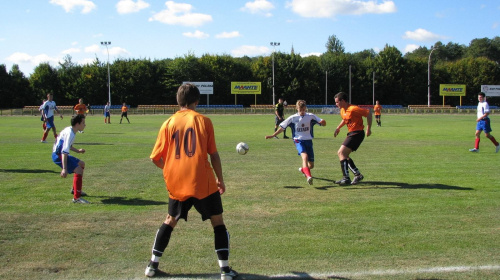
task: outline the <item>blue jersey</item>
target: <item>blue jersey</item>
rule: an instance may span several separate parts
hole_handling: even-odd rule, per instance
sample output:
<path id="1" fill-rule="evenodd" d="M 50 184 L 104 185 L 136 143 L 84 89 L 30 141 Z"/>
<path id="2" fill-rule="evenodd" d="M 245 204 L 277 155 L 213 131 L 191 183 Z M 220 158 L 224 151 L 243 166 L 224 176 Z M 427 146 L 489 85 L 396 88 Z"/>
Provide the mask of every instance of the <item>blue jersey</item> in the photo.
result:
<path id="1" fill-rule="evenodd" d="M 297 113 L 284 120 L 279 126 L 284 129 L 290 127 L 292 131 L 292 135 L 293 139 L 300 140 L 311 140 L 314 138 L 313 133 L 313 125 L 318 124 L 323 120 L 312 113 L 307 113 L 303 116 Z"/>

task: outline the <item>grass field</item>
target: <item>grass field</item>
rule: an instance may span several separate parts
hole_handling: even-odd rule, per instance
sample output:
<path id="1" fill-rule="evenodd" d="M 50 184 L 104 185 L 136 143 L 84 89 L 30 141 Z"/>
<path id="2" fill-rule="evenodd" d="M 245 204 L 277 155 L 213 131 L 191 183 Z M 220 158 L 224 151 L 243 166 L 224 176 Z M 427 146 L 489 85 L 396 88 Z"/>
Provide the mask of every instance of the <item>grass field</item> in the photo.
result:
<path id="1" fill-rule="evenodd" d="M 382 115 L 383 127 L 373 127 L 373 133 L 352 157 L 366 178 L 360 185 L 341 187 L 333 183 L 342 176 L 336 152 L 347 132 L 344 126 L 339 137 L 333 139 L 333 131 L 340 120 L 339 115 L 319 115 L 327 120 L 327 127 L 315 127 L 315 167 L 312 171 L 315 185 L 309 186 L 297 170 L 301 162 L 291 140 L 263 139 L 274 131 L 273 115 L 210 115 L 214 123 L 219 153 L 222 159 L 227 191 L 223 196 L 226 223 L 231 236 L 230 264 L 245 279 L 500 279 L 500 153 L 495 155 L 492 143 L 483 136 L 479 153 L 468 153 L 474 142 L 475 115 L 466 115 Z M 161 173 L 148 159 L 159 128 L 168 115 L 130 115 L 131 124 L 118 124 L 117 116 L 112 116 L 112 125 L 104 125 L 101 115 L 88 116 L 86 132 L 77 136 L 74 147 L 86 149 L 86 153 L 75 155 L 86 162 L 83 186 L 91 205 L 76 205 L 71 202 L 72 177 L 60 178 L 60 169 L 50 161 L 52 145 L 39 143 L 42 132 L 39 117 L 0 117 L 0 185 L 0 279 L 143 279 L 155 233 L 166 215 L 168 198 Z M 202 223 L 197 211 L 192 211 L 188 222 L 179 222 L 159 268 L 165 273 L 158 278 L 195 279 L 215 279 L 219 277 L 210 222 Z M 250 145 L 250 152 L 242 157 L 235 152 L 235 145 L 242 140 Z M 492 115 L 493 134 L 500 140 L 500 117 Z M 55 120 L 59 131 L 70 124 L 68 115 L 64 120 Z"/>

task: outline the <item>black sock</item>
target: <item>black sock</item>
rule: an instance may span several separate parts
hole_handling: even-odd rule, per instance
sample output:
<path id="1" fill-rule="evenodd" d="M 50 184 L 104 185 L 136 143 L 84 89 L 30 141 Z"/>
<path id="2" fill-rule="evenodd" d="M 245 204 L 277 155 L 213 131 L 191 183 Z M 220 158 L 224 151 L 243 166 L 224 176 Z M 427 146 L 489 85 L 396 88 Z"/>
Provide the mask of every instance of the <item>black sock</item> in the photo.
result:
<path id="1" fill-rule="evenodd" d="M 341 161 L 340 162 L 342 173 L 344 178 L 349 178 L 349 172 L 348 161 L 349 160 L 345 159 Z"/>
<path id="2" fill-rule="evenodd" d="M 158 230 L 155 239 L 155 241 L 152 252 L 155 256 L 161 257 L 169 242 L 173 228 L 166 224 L 164 222 Z"/>
<path id="3" fill-rule="evenodd" d="M 229 241 L 230 237 L 225 225 L 220 225 L 215 227 L 214 226 L 214 230 L 215 250 L 217 254 L 219 260 L 228 260 L 229 256 Z"/>
<path id="4" fill-rule="evenodd" d="M 355 175 L 359 175 L 360 173 L 358 169 L 351 158 L 349 158 L 347 159 L 348 165 L 350 169 L 354 174 Z"/>

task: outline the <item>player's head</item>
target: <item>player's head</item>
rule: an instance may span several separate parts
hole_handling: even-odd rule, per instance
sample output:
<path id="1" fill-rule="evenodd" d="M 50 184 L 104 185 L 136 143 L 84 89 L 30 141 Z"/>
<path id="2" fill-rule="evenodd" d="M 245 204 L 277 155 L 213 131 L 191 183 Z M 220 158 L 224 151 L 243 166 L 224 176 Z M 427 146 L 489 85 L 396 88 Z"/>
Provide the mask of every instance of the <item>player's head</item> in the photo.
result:
<path id="1" fill-rule="evenodd" d="M 296 108 L 300 115 L 304 115 L 307 109 L 306 101 L 304 100 L 297 100 L 296 104 Z"/>
<path id="2" fill-rule="evenodd" d="M 379 105 L 379 101 L 377 99 L 376 104 L 377 105 Z"/>
<path id="3" fill-rule="evenodd" d="M 478 100 L 479 102 L 483 102 L 486 96 L 487 95 L 483 92 L 480 92 L 478 95 Z"/>
<path id="4" fill-rule="evenodd" d="M 340 92 L 335 95 L 335 102 L 337 107 L 342 108 L 346 108 L 348 103 L 347 98 L 348 97 L 346 93 L 344 92 Z"/>
<path id="5" fill-rule="evenodd" d="M 81 97 L 79 100 L 79 104 L 83 104 L 83 99 Z"/>
<path id="6" fill-rule="evenodd" d="M 200 97 L 200 92 L 198 88 L 194 85 L 189 83 L 179 86 L 176 97 L 178 105 L 181 107 L 187 107 L 192 104 L 199 101 Z"/>
<path id="7" fill-rule="evenodd" d="M 278 102 L 281 103 L 283 103 L 283 98 L 279 98 Z"/>
<path id="8" fill-rule="evenodd" d="M 47 99 L 48 101 L 52 101 L 53 99 L 53 93 L 48 93 L 47 95 Z"/>
<path id="9" fill-rule="evenodd" d="M 76 114 L 78 115 L 73 116 L 71 120 L 71 126 L 75 126 L 82 123 L 82 120 L 84 123 L 85 117 L 85 116 L 80 114 Z"/>
<path id="10" fill-rule="evenodd" d="M 123 106 L 126 106 L 126 103 L 124 101 Z"/>

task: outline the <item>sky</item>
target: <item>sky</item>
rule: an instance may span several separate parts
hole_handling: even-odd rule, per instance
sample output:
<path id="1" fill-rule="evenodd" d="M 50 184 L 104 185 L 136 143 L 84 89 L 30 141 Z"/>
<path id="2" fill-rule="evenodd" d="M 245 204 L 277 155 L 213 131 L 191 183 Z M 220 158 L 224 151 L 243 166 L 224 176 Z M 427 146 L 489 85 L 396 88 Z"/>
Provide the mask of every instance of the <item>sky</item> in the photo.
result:
<path id="1" fill-rule="evenodd" d="M 56 68 L 68 54 L 73 62 L 83 65 L 98 59 L 105 63 L 109 59 L 111 63 L 117 59 L 149 59 L 153 60 L 180 57 L 190 54 L 200 57 L 205 54 L 241 57 L 269 56 L 273 51 L 288 53 L 292 50 L 301 56 L 320 55 L 326 51 L 325 45 L 330 35 L 335 35 L 343 44 L 346 52 L 352 53 L 370 49 L 379 52 L 387 45 L 396 47 L 404 54 L 422 46 L 429 48 L 439 40 L 444 44 L 451 42 L 468 46 L 471 40 L 478 38 L 493 38 L 500 35 L 500 0 L 241 0 L 178 0 L 172 1 L 142 0 L 2 0 L 0 12 L 0 64 L 5 64 L 9 72 L 15 63 L 28 77 L 40 63 L 47 62 Z M 111 42 L 107 46 L 100 42 Z M 280 44 L 273 47 L 271 42 Z"/>

